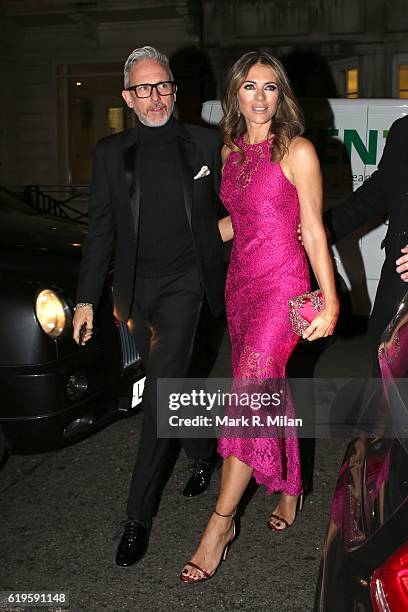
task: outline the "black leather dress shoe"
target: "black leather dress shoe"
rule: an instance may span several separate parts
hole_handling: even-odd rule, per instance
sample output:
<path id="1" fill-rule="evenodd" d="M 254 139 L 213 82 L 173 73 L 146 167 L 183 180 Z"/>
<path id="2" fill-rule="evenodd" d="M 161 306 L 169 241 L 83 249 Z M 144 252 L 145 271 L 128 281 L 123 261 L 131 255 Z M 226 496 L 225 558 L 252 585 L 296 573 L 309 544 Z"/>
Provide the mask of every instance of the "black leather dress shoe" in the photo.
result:
<path id="1" fill-rule="evenodd" d="M 116 559 L 116 565 L 122 567 L 128 567 L 140 561 L 146 553 L 148 548 L 151 526 L 129 518 L 124 525 L 124 531 L 117 550 Z"/>
<path id="2" fill-rule="evenodd" d="M 202 493 L 209 487 L 212 473 L 219 468 L 222 462 L 220 457 L 218 455 L 217 458 L 212 461 L 196 461 L 193 466 L 191 476 L 185 486 L 183 492 L 183 496 L 188 497 L 193 497 Z"/>

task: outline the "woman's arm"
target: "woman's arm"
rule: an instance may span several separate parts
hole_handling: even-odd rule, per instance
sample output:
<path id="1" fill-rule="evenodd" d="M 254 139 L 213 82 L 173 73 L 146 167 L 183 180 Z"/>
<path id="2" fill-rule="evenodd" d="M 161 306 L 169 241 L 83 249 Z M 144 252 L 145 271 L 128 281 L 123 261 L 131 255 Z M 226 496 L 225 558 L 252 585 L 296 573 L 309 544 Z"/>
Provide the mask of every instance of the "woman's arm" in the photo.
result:
<path id="1" fill-rule="evenodd" d="M 290 174 L 299 196 L 303 243 L 320 288 L 324 292 L 325 306 L 304 333 L 304 338 L 311 340 L 331 335 L 334 331 L 339 311 L 339 303 L 336 291 L 333 265 L 327 242 L 325 230 L 322 219 L 323 204 L 322 183 L 319 160 L 312 144 L 304 138 L 299 137 L 290 142 L 288 156 L 284 161 L 284 167 Z"/>

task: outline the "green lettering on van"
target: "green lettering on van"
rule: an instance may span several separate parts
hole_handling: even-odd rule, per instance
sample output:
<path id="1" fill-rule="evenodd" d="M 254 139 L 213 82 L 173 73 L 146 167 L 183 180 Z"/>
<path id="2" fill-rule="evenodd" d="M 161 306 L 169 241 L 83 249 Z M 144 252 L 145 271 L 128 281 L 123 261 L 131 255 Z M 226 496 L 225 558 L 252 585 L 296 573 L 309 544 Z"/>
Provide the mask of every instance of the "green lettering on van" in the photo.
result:
<path id="1" fill-rule="evenodd" d="M 378 132 L 377 130 L 369 130 L 368 145 L 367 149 L 356 129 L 344 129 L 344 144 L 349 157 L 351 160 L 351 152 L 353 146 L 364 164 L 373 165 L 376 163 L 377 150 Z"/>

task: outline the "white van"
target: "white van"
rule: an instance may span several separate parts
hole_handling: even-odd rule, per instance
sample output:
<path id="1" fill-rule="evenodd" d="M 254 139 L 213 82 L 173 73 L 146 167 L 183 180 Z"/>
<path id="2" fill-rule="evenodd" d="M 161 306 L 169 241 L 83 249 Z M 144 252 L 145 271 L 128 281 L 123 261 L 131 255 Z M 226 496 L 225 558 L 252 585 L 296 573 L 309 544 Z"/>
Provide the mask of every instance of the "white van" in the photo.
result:
<path id="1" fill-rule="evenodd" d="M 408 114 L 408 101 L 387 99 L 332 99 L 328 100 L 300 100 L 306 122 L 306 134 L 315 144 L 321 162 L 324 180 L 325 209 L 341 201 L 362 184 L 376 169 L 382 154 L 387 134 L 392 123 L 398 118 Z M 366 315 L 370 312 L 374 299 L 384 258 L 384 252 L 380 247 L 386 231 L 386 224 L 380 221 L 342 240 L 335 248 L 335 256 L 339 272 L 345 281 L 351 293 L 354 313 L 360 315 Z M 206 101 L 202 108 L 202 119 L 209 124 L 219 124 L 223 114 L 220 101 Z"/>

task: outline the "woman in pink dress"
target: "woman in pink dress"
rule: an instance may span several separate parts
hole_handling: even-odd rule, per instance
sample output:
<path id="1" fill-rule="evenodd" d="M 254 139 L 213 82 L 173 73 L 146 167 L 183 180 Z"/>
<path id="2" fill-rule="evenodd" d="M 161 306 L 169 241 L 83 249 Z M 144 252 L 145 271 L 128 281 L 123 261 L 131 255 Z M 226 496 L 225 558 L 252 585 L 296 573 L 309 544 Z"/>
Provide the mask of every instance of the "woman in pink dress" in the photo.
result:
<path id="1" fill-rule="evenodd" d="M 335 328 L 339 307 L 335 287 L 333 268 L 322 220 L 322 189 L 319 163 L 313 145 L 301 136 L 303 129 L 301 114 L 282 64 L 264 51 L 246 53 L 232 67 L 227 80 L 224 105 L 223 133 L 224 137 L 221 197 L 230 215 L 220 221 L 220 231 L 224 241 L 233 240 L 225 294 L 228 326 L 231 339 L 234 382 L 250 379 L 261 386 L 270 381 L 284 379 L 286 364 L 297 342 L 297 337 L 291 328 L 288 300 L 309 290 L 308 256 L 314 273 L 325 298 L 325 307 L 306 330 L 304 337 L 311 340 L 331 335 Z M 292 435 L 265 437 L 220 437 L 218 450 L 224 458 L 219 497 L 198 548 L 179 576 L 183 582 L 200 582 L 213 576 L 235 535 L 234 513 L 252 475 L 270 493 L 281 491 L 282 495 L 268 522 L 270 528 L 276 531 L 289 527 L 294 521 L 302 489 L 298 442 L 293 430 Z M 297 237 L 297 226 L 301 220 L 304 249 Z M 293 411 L 289 399 L 285 407 L 286 413 Z"/>

